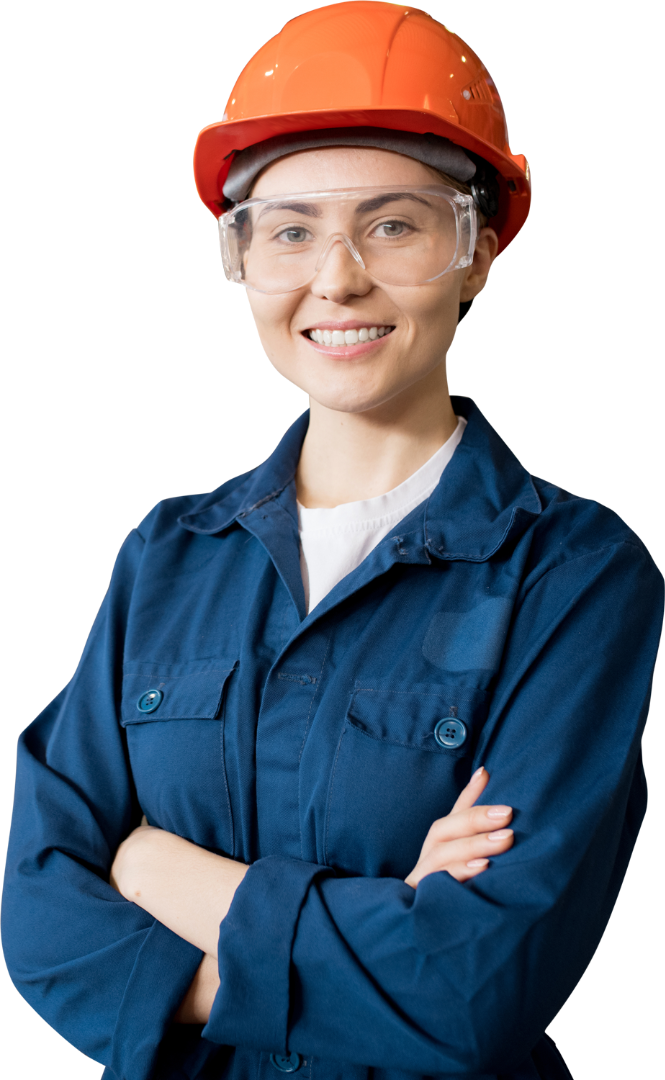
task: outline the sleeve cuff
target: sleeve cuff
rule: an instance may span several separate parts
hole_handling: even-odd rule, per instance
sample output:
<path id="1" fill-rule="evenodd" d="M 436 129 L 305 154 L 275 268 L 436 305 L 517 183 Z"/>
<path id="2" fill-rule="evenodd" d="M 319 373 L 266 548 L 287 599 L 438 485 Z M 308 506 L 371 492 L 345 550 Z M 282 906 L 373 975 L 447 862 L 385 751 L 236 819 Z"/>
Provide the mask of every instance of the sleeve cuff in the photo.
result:
<path id="1" fill-rule="evenodd" d="M 236 892 L 229 912 L 221 924 L 218 949 L 220 985 L 203 1037 L 219 1044 L 247 1047 L 281 1053 L 286 1052 L 289 1012 L 291 955 L 300 911 L 314 877 L 333 873 L 328 867 L 280 857 L 267 857 L 252 864 Z"/>
<path id="2" fill-rule="evenodd" d="M 116 1076 L 134 1080 L 147 1080 L 151 1076 L 159 1045 L 171 1020 L 194 977 L 203 955 L 201 951 L 156 921 L 146 933 L 123 996 L 114 1032 L 109 1066 Z"/>

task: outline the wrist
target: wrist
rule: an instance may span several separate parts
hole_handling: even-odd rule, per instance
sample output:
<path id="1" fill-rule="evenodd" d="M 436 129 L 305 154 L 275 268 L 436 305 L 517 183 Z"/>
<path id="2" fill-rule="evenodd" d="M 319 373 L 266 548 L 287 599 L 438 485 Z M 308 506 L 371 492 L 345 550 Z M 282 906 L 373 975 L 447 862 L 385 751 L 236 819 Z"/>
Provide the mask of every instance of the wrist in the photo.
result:
<path id="1" fill-rule="evenodd" d="M 185 1024 L 207 1024 L 212 1007 L 219 985 L 217 958 L 205 953 L 191 984 L 174 1017 L 174 1022 Z"/>

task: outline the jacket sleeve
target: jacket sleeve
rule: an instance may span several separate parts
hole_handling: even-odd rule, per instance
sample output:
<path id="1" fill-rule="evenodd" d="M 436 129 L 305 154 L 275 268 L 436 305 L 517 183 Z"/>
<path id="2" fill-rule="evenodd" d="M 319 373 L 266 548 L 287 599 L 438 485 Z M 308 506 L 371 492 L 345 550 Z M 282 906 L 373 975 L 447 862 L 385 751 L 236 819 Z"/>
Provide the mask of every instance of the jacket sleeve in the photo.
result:
<path id="1" fill-rule="evenodd" d="M 97 617 L 78 668 L 70 684 L 22 735 L 19 742 L 16 793 L 3 896 L 2 923 L 5 956 L 13 982 L 32 1007 L 70 1042 L 126 1080 L 143 1080 L 149 1076 L 160 1038 L 192 979 L 203 954 L 133 904 L 124 900 L 107 882 L 116 847 L 140 820 L 141 813 L 132 785 L 123 731 L 118 722 L 124 628 L 133 584 L 145 543 L 137 531 L 129 535 L 117 560 L 109 590 Z"/>
<path id="2" fill-rule="evenodd" d="M 640 749 L 662 616 L 662 578 L 644 549 L 628 541 L 580 556 L 549 571 L 528 589 L 516 613 L 493 700 L 472 767 L 485 764 L 492 776 L 484 799 L 514 806 L 515 845 L 474 880 L 462 885 L 445 872 L 429 875 L 415 891 L 397 879 L 340 878 L 324 867 L 276 857 L 257 861 L 248 871 L 221 926 L 219 945 L 220 988 L 204 1035 L 214 1041 L 424 1073 L 460 1076 L 507 1072 L 525 1060 L 582 975 L 601 938 L 622 881 L 647 802 Z"/>

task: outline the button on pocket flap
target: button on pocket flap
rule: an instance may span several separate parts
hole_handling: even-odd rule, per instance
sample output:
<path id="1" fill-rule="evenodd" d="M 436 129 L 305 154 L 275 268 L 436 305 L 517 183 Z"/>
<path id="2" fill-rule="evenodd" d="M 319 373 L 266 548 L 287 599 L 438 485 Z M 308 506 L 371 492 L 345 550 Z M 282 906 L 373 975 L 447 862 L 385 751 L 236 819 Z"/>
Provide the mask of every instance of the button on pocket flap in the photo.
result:
<path id="1" fill-rule="evenodd" d="M 474 728 L 478 731 L 478 725 L 486 711 L 486 695 L 481 691 L 458 690 L 454 687 L 442 686 L 413 687 L 407 690 L 363 687 L 358 686 L 353 694 L 347 717 L 348 721 L 353 727 L 371 737 L 388 743 L 442 753 L 469 749 Z"/>
<path id="2" fill-rule="evenodd" d="M 215 719 L 218 715 L 226 682 L 237 664 L 232 662 L 214 661 L 214 666 L 209 662 L 196 661 L 171 665 L 135 663 L 128 667 L 123 678 L 121 721 L 122 726 L 151 722 L 182 719 Z"/>

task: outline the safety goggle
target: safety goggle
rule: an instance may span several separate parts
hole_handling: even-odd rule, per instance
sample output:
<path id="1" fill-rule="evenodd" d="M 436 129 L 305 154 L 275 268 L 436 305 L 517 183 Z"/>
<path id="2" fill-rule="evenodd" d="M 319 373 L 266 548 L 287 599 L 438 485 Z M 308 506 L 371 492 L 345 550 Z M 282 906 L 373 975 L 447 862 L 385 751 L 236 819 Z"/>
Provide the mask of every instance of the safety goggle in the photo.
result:
<path id="1" fill-rule="evenodd" d="M 259 292 L 270 294 L 287 293 L 304 287 L 316 277 L 336 245 L 341 244 L 351 258 L 376 281 L 396 286 L 414 286 L 429 283 L 451 271 L 471 265 L 477 234 L 477 217 L 472 197 L 442 185 L 424 186 L 389 186 L 287 194 L 267 199 L 253 198 L 240 203 L 218 219 L 222 258 L 227 279 Z"/>

